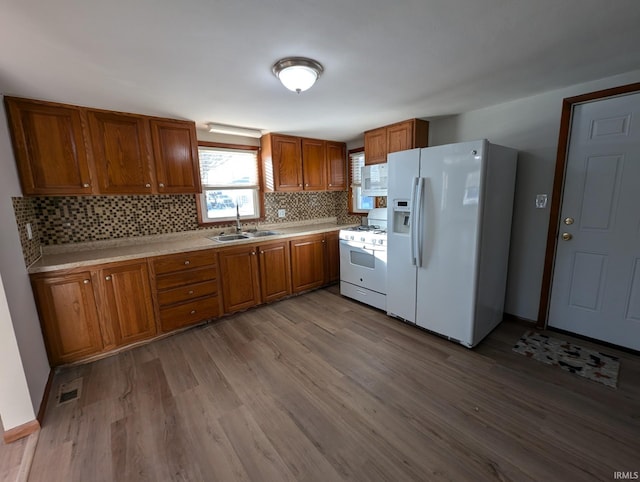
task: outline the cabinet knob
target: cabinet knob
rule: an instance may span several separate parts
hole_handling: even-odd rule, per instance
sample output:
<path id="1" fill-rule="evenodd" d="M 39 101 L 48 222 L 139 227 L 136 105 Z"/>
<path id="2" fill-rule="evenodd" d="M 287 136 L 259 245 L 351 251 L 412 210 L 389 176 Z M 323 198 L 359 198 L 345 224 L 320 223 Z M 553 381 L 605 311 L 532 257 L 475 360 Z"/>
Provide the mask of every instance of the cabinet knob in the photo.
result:
<path id="1" fill-rule="evenodd" d="M 323 240 L 320 242 L 325 243 L 326 242 L 325 239 L 321 239 Z"/>
<path id="2" fill-rule="evenodd" d="M 162 188 L 166 187 L 165 186 L 164 183 L 159 183 L 159 187 Z"/>
<path id="3" fill-rule="evenodd" d="M 188 293 L 190 295 L 194 294 L 194 290 L 189 290 Z"/>
<path id="4" fill-rule="evenodd" d="M 145 184 L 146 189 L 147 188 L 149 188 L 152 186 L 150 185 L 152 184 L 149 183 Z"/>
<path id="5" fill-rule="evenodd" d="M 306 182 L 305 187 L 308 187 L 309 185 L 309 183 L 307 183 Z"/>
<path id="6" fill-rule="evenodd" d="M 105 280 L 109 281 L 111 280 L 111 276 L 109 275 L 105 277 Z"/>
<path id="7" fill-rule="evenodd" d="M 302 184 L 299 184 L 299 187 L 302 187 Z"/>
<path id="8" fill-rule="evenodd" d="M 86 279 L 84 280 L 83 281 L 84 284 L 89 284 L 90 282 L 90 280 L 88 279 Z"/>
<path id="9" fill-rule="evenodd" d="M 261 249 L 260 254 L 264 254 L 266 253 L 262 250 Z"/>
<path id="10" fill-rule="evenodd" d="M 82 187 L 85 188 L 89 188 L 90 186 L 90 184 L 88 183 L 84 183 Z"/>
<path id="11" fill-rule="evenodd" d="M 253 251 L 252 250 L 251 255 L 256 255 L 256 253 L 257 252 Z"/>
<path id="12" fill-rule="evenodd" d="M 327 185 L 330 187 L 332 187 L 332 184 L 330 183 Z"/>
<path id="13" fill-rule="evenodd" d="M 184 263 L 184 265 L 189 265 L 190 263 L 189 259 L 188 261 L 187 259 Z"/>
<path id="14" fill-rule="evenodd" d="M 191 310 L 190 314 L 192 315 L 196 314 L 196 310 Z"/>

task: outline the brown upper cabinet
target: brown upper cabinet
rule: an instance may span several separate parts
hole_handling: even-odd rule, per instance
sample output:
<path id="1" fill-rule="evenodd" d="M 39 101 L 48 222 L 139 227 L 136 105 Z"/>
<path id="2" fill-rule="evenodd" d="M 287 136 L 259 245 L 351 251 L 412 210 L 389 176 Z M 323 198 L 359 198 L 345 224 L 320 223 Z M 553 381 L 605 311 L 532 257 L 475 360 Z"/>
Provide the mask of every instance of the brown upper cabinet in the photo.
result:
<path id="1" fill-rule="evenodd" d="M 428 121 L 417 119 L 412 119 L 364 132 L 365 164 L 369 165 L 387 162 L 387 153 L 396 152 L 409 149 L 428 146 L 428 133 L 429 125 Z"/>
<path id="2" fill-rule="evenodd" d="M 165 119 L 151 119 L 150 123 L 157 184 L 159 193 L 196 193 L 201 192 L 201 184 L 199 171 L 197 138 L 193 122 Z"/>
<path id="3" fill-rule="evenodd" d="M 78 107 L 56 105 L 40 102 L 6 97 L 5 99 L 14 149 L 22 190 L 25 195 L 64 194 L 76 195 L 92 193 L 91 177 L 89 169 L 88 150 L 85 144 L 87 133 L 81 117 L 81 111 Z"/>
<path id="4" fill-rule="evenodd" d="M 135 194 L 152 192 L 151 159 L 149 132 L 146 119 L 140 116 L 100 111 L 87 111 L 89 123 L 95 164 L 100 193 L 107 194 Z"/>
<path id="5" fill-rule="evenodd" d="M 344 143 L 315 139 L 302 138 L 278 134 L 267 134 L 261 138 L 261 146 L 265 185 L 265 190 L 282 192 L 342 190 L 346 188 L 345 176 L 346 168 L 346 147 Z"/>
<path id="6" fill-rule="evenodd" d="M 132 194 L 169 193 L 201 193 L 195 126 L 193 122 L 122 113 L 26 99 L 5 97 L 15 154 L 24 195 Z"/>
<path id="7" fill-rule="evenodd" d="M 327 178 L 327 189 L 330 191 L 338 191 L 345 190 L 347 186 L 346 179 L 346 147 L 344 143 L 342 143 L 331 141 L 326 141 L 326 156 Z"/>

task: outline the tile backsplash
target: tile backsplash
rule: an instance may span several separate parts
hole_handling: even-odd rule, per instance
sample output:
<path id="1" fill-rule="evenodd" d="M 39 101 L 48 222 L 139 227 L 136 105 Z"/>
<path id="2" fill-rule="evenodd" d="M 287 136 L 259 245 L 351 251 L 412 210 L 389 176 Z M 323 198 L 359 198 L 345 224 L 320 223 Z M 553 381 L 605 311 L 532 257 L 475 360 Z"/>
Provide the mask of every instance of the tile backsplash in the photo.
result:
<path id="1" fill-rule="evenodd" d="M 17 219 L 37 219 L 41 245 L 52 245 L 181 232 L 207 228 L 198 225 L 195 195 L 179 195 L 99 196 L 78 196 L 14 198 Z M 347 215 L 348 192 L 302 192 L 298 193 L 265 193 L 265 207 L 264 224 L 271 224 L 334 217 L 341 223 L 359 223 L 360 217 Z M 278 218 L 277 211 L 282 208 L 286 209 L 286 218 Z M 38 254 L 40 243 L 35 243 Z"/>
<path id="2" fill-rule="evenodd" d="M 11 197 L 19 233 L 26 267 L 30 265 L 40 257 L 41 252 L 40 248 L 41 244 L 39 229 L 39 225 L 36 214 L 35 207 L 34 198 Z M 31 225 L 32 239 L 29 240 L 27 224 Z"/>

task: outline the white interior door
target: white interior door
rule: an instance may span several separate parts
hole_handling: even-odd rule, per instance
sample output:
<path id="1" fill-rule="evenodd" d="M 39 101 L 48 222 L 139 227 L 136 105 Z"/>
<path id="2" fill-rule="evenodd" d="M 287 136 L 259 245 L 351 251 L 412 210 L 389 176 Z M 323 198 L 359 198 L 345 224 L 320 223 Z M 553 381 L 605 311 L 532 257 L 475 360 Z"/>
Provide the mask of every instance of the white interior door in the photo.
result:
<path id="1" fill-rule="evenodd" d="M 549 313 L 549 325 L 554 327 L 640 351 L 640 93 L 623 96 L 577 105 L 573 112 L 561 213 L 560 235 L 557 246 Z"/>

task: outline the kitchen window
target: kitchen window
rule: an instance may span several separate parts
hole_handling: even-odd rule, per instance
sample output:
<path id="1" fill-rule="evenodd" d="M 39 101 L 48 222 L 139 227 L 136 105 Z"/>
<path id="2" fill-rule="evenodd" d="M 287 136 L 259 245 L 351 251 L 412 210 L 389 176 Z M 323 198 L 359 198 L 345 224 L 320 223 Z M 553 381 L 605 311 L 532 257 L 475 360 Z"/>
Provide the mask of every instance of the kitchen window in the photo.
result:
<path id="1" fill-rule="evenodd" d="M 349 153 L 350 206 L 349 207 L 351 213 L 368 213 L 369 210 L 374 208 L 375 198 L 370 196 L 362 196 L 361 191 L 361 172 L 362 168 L 365 164 L 364 150 L 359 150 Z"/>
<path id="2" fill-rule="evenodd" d="M 199 210 L 202 223 L 210 223 L 234 221 L 238 212 L 242 220 L 256 219 L 261 216 L 261 207 L 262 203 L 259 186 L 258 148 L 249 146 L 217 145 L 213 143 L 200 143 L 198 148 L 199 154 L 200 172 L 203 191 L 200 197 L 200 203 Z"/>

